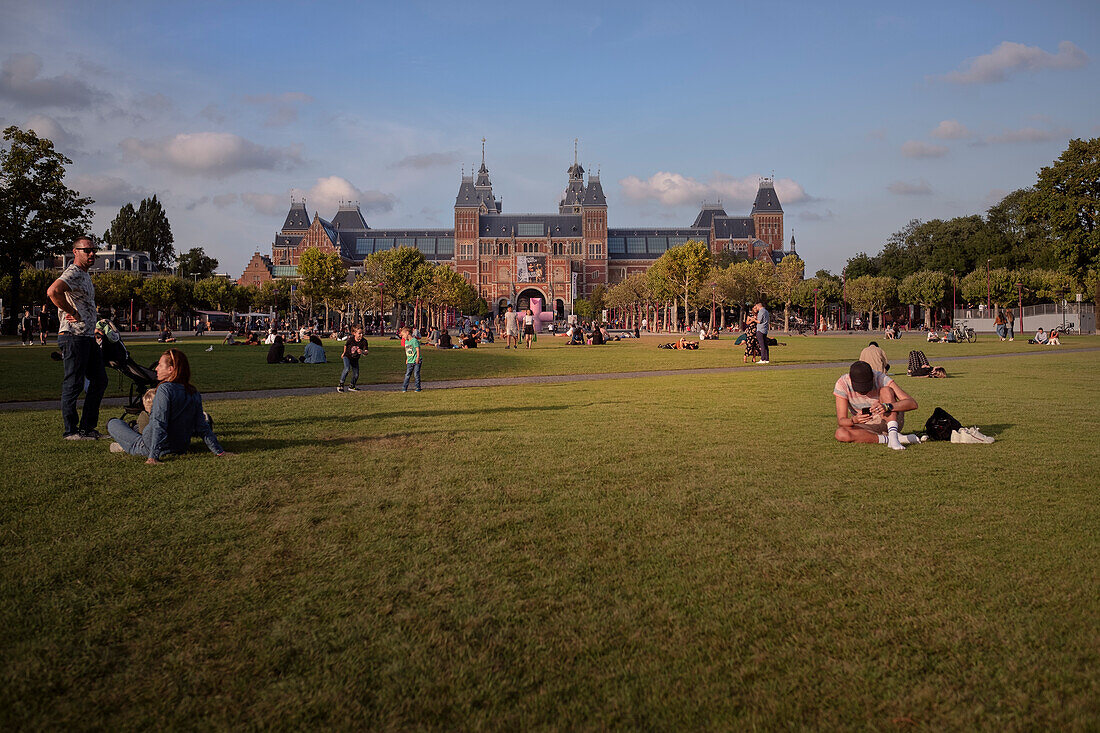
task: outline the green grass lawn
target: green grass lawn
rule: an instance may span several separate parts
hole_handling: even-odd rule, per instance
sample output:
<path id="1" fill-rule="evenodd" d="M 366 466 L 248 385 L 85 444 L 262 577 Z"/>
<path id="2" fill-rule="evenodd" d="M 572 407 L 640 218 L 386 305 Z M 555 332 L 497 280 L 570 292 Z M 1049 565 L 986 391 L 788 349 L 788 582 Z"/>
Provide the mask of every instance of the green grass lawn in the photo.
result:
<path id="1" fill-rule="evenodd" d="M 998 438 L 994 445 L 923 444 L 903 452 L 833 442 L 833 369 L 774 370 L 547 385 L 209 402 L 221 440 L 239 456 L 223 460 L 200 451 L 158 467 L 108 453 L 106 443 L 67 443 L 53 436 L 54 412 L 0 412 L 4 502 L 0 503 L 0 724 L 1 728 L 293 728 L 414 729 L 645 728 L 1095 729 L 1100 723 L 1100 444 L 1096 439 L 1100 354 L 1047 353 L 1041 358 L 956 361 L 945 380 L 900 379 L 921 404 L 908 423 L 919 427 L 937 404 Z M 695 354 L 664 354 L 647 343 L 599 350 L 430 354 L 424 377 L 524 372 L 535 358 L 575 371 L 730 363 L 729 341 Z M 848 360 L 863 339 L 792 339 L 777 360 Z M 365 358 L 379 380 L 396 376 L 392 346 Z M 232 387 L 229 369 L 212 370 L 198 359 L 198 383 Z M 931 356 L 999 347 L 987 339 L 975 345 L 925 349 Z M 209 359 L 263 358 L 237 346 Z M 916 341 L 883 344 L 898 363 Z M 310 367 L 264 367 L 290 374 L 307 374 Z"/>
<path id="2" fill-rule="evenodd" d="M 700 350 L 692 352 L 660 350 L 657 345 L 674 339 L 667 336 L 645 337 L 639 341 L 627 340 L 600 347 L 568 347 L 562 337 L 543 336 L 533 350 L 506 351 L 502 342 L 468 351 L 425 348 L 424 379 L 430 380 L 592 373 L 742 366 L 743 347 L 734 345 L 732 337 L 703 343 Z M 190 359 L 196 385 L 205 393 L 246 389 L 336 386 L 342 367 L 342 343 L 325 339 L 329 365 L 266 365 L 267 346 L 222 346 L 219 339 L 184 338 L 174 346 L 183 349 Z M 876 339 L 897 367 L 904 370 L 910 349 L 922 349 L 935 364 L 936 357 L 1031 352 L 1060 348 L 1029 346 L 1025 339 L 1002 343 L 994 337 L 983 336 L 974 344 L 926 344 L 917 336 L 889 342 L 874 334 L 857 336 L 776 336 L 785 346 L 772 347 L 771 354 L 774 364 L 853 361 L 869 340 Z M 50 347 L 0 347 L 0 401 L 59 399 L 62 364 L 49 360 Z M 404 355 L 397 340 L 369 338 L 370 354 L 361 359 L 361 384 L 401 382 L 404 371 Z M 137 363 L 154 364 L 166 345 L 136 340 L 128 345 Z M 125 395 L 130 385 L 117 371 L 109 370 L 108 396 Z M 1100 346 L 1100 336 L 1063 337 L 1063 349 Z M 300 357 L 303 346 L 289 345 L 286 352 Z"/>

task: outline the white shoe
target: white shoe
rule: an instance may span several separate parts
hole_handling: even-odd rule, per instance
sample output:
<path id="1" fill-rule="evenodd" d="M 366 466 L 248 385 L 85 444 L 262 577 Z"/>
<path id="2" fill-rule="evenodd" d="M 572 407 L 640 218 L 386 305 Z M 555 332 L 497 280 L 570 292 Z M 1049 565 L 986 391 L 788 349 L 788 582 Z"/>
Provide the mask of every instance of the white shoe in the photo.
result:
<path id="1" fill-rule="evenodd" d="M 768 364 L 771 362 L 767 360 L 760 360 L 762 361 L 758 361 L 757 363 L 762 365 L 764 364 Z"/>
<path id="2" fill-rule="evenodd" d="M 972 444 L 979 444 L 984 442 L 971 434 L 964 429 L 961 429 L 952 431 L 951 438 L 951 443 Z"/>
<path id="3" fill-rule="evenodd" d="M 985 435 L 976 427 L 962 428 L 963 431 L 969 434 L 983 443 L 990 444 L 996 441 L 994 437 Z"/>

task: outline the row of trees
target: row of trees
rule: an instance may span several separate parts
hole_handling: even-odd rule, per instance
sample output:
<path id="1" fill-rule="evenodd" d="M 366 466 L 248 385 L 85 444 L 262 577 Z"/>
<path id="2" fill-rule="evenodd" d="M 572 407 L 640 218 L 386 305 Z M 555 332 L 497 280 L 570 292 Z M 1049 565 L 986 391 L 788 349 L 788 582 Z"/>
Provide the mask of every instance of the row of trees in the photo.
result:
<path id="1" fill-rule="evenodd" d="M 893 277 L 899 281 L 922 270 L 962 274 L 989 267 L 1006 270 L 1057 270 L 1082 282 L 1100 269 L 1100 137 L 1088 140 L 1072 139 L 1067 148 L 1053 164 L 1040 170 L 1034 187 L 1013 191 L 988 210 L 986 216 L 974 215 L 945 220 L 913 221 L 890 237 L 880 252 L 873 257 L 861 252 L 848 260 L 845 271 L 850 279 L 867 275 Z"/>

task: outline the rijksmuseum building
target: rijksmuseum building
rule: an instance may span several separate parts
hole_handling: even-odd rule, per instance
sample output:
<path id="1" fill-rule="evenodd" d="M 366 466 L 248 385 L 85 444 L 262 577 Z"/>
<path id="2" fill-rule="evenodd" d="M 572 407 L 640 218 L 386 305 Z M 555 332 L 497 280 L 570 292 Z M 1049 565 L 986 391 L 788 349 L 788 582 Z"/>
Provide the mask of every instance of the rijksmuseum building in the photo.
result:
<path id="1" fill-rule="evenodd" d="M 243 285 L 256 285 L 275 278 L 296 278 L 299 255 L 311 246 L 339 254 L 352 273 L 369 254 L 404 246 L 417 248 L 428 261 L 447 265 L 464 275 L 497 314 L 511 302 L 523 309 L 536 296 L 560 317 L 569 312 L 574 298 L 586 298 L 597 285 L 612 286 L 630 275 L 647 270 L 666 250 L 694 239 L 707 243 L 713 253 L 726 251 L 776 263 L 783 257 L 784 215 L 771 178 L 761 180 L 749 217 L 730 217 L 720 205 L 704 204 L 691 226 L 680 228 L 608 228 L 608 207 L 599 176 L 586 173 L 576 161 L 568 169 L 568 182 L 555 214 L 504 214 L 501 200 L 495 197 L 484 157 L 477 175 L 463 175 L 454 205 L 454 228 L 445 229 L 373 229 L 367 225 L 357 204 L 341 205 L 331 221 L 308 215 L 304 202 L 293 202 L 268 256 L 255 253 L 238 282 Z"/>

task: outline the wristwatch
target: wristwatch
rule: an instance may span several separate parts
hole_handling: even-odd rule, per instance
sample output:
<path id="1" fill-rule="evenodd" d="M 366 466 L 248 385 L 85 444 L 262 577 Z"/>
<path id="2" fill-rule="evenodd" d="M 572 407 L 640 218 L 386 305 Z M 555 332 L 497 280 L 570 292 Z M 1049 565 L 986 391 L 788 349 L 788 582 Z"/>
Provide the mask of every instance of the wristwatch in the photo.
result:
<path id="1" fill-rule="evenodd" d="M 893 403 L 882 403 L 883 413 L 884 415 L 893 412 Z"/>

